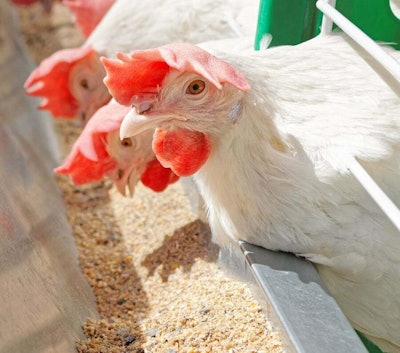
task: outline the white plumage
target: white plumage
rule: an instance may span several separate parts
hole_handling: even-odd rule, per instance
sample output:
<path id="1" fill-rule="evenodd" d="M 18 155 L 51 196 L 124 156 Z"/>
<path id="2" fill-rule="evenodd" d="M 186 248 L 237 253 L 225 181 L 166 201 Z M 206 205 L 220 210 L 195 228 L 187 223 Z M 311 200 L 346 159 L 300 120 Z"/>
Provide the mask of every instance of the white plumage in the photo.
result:
<path id="1" fill-rule="evenodd" d="M 86 43 L 92 45 L 96 51 L 110 57 L 114 56 L 117 51 L 127 51 L 154 47 L 171 42 L 182 42 L 197 43 L 213 39 L 223 39 L 233 37 L 254 35 L 256 28 L 256 21 L 258 10 L 258 1 L 254 0 L 249 1 L 245 4 L 239 0 L 153 0 L 148 2 L 127 0 L 118 0 L 107 13 L 100 24 L 92 33 Z"/>
<path id="2" fill-rule="evenodd" d="M 198 167 L 194 177 L 207 206 L 211 228 L 217 243 L 225 247 L 233 240 L 242 239 L 269 249 L 291 252 L 307 258 L 315 263 L 323 280 L 352 324 L 388 352 L 400 352 L 400 234 L 344 166 L 347 156 L 355 156 L 398 205 L 400 200 L 399 187 L 400 100 L 375 71 L 361 58 L 341 35 L 319 37 L 297 46 L 279 47 L 260 52 L 226 53 L 215 51 L 215 55 L 245 74 L 251 89 L 246 92 L 220 80 L 221 89 L 197 72 L 171 68 L 164 78 L 150 109 L 140 114 L 133 109 L 123 122 L 121 136 L 127 136 L 138 133 L 144 129 L 158 127 L 159 137 L 156 132 L 153 148 L 162 162 L 173 169 L 182 154 L 178 149 L 170 149 L 168 136 L 180 135 L 183 141 L 188 131 L 209 140 L 210 151 L 204 163 Z M 131 53 L 131 58 L 120 56 L 127 66 L 147 60 L 145 52 Z M 105 62 L 108 73 L 108 86 L 118 101 L 118 87 L 113 86 L 112 62 Z M 205 89 L 197 95 L 190 94 L 189 89 L 197 79 L 205 83 Z M 134 92 L 133 100 L 137 109 L 140 92 Z M 375 65 L 361 50 L 357 49 L 363 58 Z M 191 48 L 181 49 L 188 56 Z M 397 52 L 387 49 L 393 55 L 400 57 Z"/>

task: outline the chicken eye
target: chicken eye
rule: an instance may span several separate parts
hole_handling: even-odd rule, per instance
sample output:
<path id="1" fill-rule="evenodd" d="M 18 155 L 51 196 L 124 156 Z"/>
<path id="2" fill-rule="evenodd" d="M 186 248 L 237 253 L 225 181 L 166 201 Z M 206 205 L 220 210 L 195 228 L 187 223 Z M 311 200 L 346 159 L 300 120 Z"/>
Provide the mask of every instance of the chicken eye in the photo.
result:
<path id="1" fill-rule="evenodd" d="M 194 95 L 200 94 L 205 88 L 205 82 L 201 80 L 195 80 L 191 82 L 188 87 L 186 93 Z"/>
<path id="2" fill-rule="evenodd" d="M 80 86 L 84 88 L 85 89 L 89 89 L 89 84 L 87 79 L 82 79 L 80 82 Z"/>
<path id="3" fill-rule="evenodd" d="M 125 138 L 121 140 L 121 145 L 125 147 L 131 147 L 132 145 L 132 140 L 129 138 Z"/>

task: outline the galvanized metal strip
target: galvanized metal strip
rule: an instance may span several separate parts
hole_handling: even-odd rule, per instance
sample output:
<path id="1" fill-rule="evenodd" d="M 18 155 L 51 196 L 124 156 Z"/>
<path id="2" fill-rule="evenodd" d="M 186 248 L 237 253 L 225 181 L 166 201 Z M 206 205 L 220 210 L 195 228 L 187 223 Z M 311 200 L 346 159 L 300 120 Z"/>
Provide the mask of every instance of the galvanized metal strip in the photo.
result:
<path id="1" fill-rule="evenodd" d="M 310 262 L 287 253 L 270 251 L 241 241 L 240 246 L 249 267 L 265 296 L 265 306 L 269 316 L 280 331 L 286 350 L 301 353 L 341 353 L 345 352 L 364 353 L 368 352 L 344 315 L 324 285 L 316 270 Z"/>

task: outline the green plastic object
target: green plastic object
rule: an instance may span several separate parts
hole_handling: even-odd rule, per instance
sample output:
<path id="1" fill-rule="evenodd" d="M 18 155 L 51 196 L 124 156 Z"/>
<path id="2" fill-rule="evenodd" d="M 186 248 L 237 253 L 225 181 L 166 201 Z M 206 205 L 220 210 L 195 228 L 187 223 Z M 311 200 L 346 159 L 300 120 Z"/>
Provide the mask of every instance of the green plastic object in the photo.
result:
<path id="1" fill-rule="evenodd" d="M 316 29 L 320 26 L 316 23 L 318 11 L 315 6 L 316 0 L 260 0 L 257 30 L 256 35 L 255 49 L 259 51 L 261 39 L 267 34 L 272 34 L 272 40 L 269 46 L 290 45 L 298 44 L 313 37 L 317 34 Z"/>
<path id="2" fill-rule="evenodd" d="M 370 353 L 383 353 L 380 349 L 379 347 L 378 347 L 364 336 L 364 335 L 356 330 L 356 332 L 360 338 L 364 345 Z"/>
<path id="3" fill-rule="evenodd" d="M 255 43 L 255 49 L 259 51 L 261 39 L 267 34 L 272 34 L 272 40 L 270 46 L 289 45 L 295 45 L 310 39 L 320 33 L 320 28 L 322 20 L 322 15 L 315 5 L 317 0 L 260 0 L 258 22 Z M 393 13 L 390 7 L 390 0 L 336 0 L 336 9 L 372 38 L 377 41 L 389 42 L 395 49 L 400 50 L 400 21 Z"/>

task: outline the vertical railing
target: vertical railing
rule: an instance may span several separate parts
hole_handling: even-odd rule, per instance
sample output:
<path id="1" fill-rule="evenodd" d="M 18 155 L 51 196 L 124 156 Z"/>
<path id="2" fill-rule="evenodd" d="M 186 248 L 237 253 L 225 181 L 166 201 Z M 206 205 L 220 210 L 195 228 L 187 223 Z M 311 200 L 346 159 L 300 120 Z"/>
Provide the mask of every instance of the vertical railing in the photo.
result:
<path id="1" fill-rule="evenodd" d="M 367 35 L 356 26 L 338 11 L 334 8 L 334 1 L 330 0 L 319 0 L 316 4 L 317 8 L 324 14 L 321 34 L 329 34 L 333 23 L 334 23 L 367 52 L 379 63 L 385 68 L 390 75 L 400 83 L 400 66 L 399 62 L 386 52 Z M 361 165 L 354 157 L 349 157 L 347 163 L 347 168 L 359 182 L 400 232 L 400 212 L 397 207 L 375 182 Z"/>

